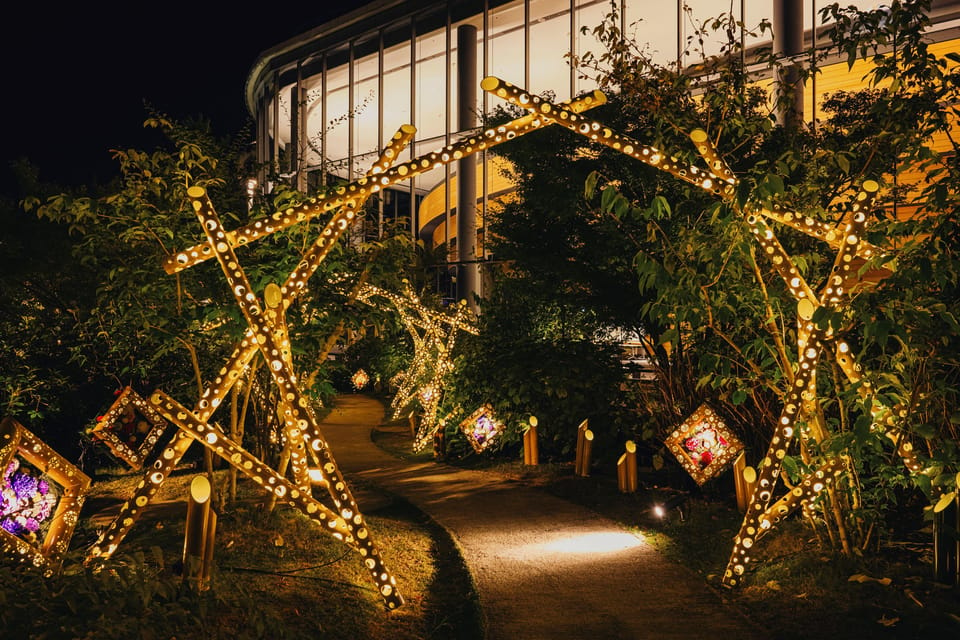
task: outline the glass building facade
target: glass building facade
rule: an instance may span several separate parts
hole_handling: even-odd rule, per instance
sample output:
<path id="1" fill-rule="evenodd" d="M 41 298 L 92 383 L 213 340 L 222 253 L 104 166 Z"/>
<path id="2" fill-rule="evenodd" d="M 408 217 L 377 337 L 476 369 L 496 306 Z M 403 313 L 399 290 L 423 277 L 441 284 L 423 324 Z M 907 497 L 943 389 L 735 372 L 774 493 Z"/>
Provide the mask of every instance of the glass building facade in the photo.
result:
<path id="1" fill-rule="evenodd" d="M 739 35 L 745 49 L 770 41 L 770 31 L 760 34 L 755 28 L 765 19 L 773 22 L 775 0 L 671 0 L 655 3 L 639 0 L 557 0 L 375 0 L 346 15 L 278 45 L 261 54 L 250 71 L 245 89 L 248 107 L 257 122 L 257 160 L 303 190 L 312 191 L 327 183 L 360 178 L 378 155 L 384 143 L 402 124 L 414 124 L 418 133 L 406 152 L 412 158 L 437 149 L 469 132 L 458 127 L 458 115 L 464 108 L 477 114 L 489 113 L 498 100 L 475 88 L 469 104 L 461 105 L 460 77 L 470 77 L 474 83 L 489 75 L 495 75 L 536 93 L 551 92 L 559 102 L 596 88 L 569 64 L 570 57 L 603 50 L 591 32 L 615 7 L 623 34 L 644 46 L 655 61 L 684 67 L 700 59 L 701 51 L 689 52 L 688 41 L 698 23 L 728 12 L 744 27 Z M 408 220 L 412 233 L 432 246 L 456 245 L 456 165 L 431 171 L 383 194 L 377 205 L 380 216 Z M 496 195 L 510 188 L 493 164 L 477 157 L 477 221 L 482 235 L 482 222 Z M 805 118 L 815 118 L 818 96 L 860 81 L 863 73 L 847 72 L 840 78 L 820 77 L 821 87 L 807 87 Z M 934 23 L 945 41 L 959 25 L 956 1 L 935 3 Z M 808 48 L 813 25 L 820 25 L 818 10 L 829 4 L 826 0 L 778 0 L 797 3 Z M 846 0 L 841 4 L 873 9 L 882 4 L 873 0 Z M 475 47 L 474 56 L 463 56 L 461 33 L 471 34 L 466 47 Z M 718 54 L 722 43 L 706 41 L 702 53 Z M 462 60 L 469 60 L 477 67 L 464 76 Z"/>

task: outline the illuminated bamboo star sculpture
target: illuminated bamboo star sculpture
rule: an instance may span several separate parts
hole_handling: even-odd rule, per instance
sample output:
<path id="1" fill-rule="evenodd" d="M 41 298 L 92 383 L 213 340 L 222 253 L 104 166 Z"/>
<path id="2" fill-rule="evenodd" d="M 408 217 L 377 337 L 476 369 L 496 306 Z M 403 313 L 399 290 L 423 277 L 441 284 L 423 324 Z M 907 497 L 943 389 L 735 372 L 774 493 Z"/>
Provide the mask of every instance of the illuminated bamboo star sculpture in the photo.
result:
<path id="1" fill-rule="evenodd" d="M 709 168 L 681 164 L 672 154 L 640 143 L 579 114 L 606 101 L 602 93 L 595 92 L 564 104 L 553 104 L 497 78 L 486 77 L 480 88 L 530 111 L 529 115 L 466 137 L 439 150 L 390 167 L 399 148 L 387 148 L 384 159 L 366 177 L 232 231 L 223 230 L 203 190 L 191 189 L 190 196 L 209 240 L 171 256 L 163 266 L 171 274 L 216 257 L 221 264 L 250 328 L 213 384 L 202 395 L 193 413 L 158 391 L 151 399 L 163 415 L 182 428 L 166 450 L 93 552 L 94 557 L 111 553 L 195 437 L 285 499 L 294 502 L 364 553 L 373 555 L 366 529 L 352 529 L 359 516 L 297 385 L 289 363 L 289 343 L 276 316 L 272 321 L 247 282 L 232 249 L 331 210 L 338 210 L 307 258 L 281 289 L 279 308 L 284 311 L 316 265 L 351 222 L 366 198 L 377 191 L 549 125 L 560 125 L 729 201 L 741 214 L 797 302 L 799 361 L 767 455 L 763 461 L 755 491 L 722 581 L 727 586 L 735 586 L 744 572 L 753 543 L 785 515 L 816 498 L 845 468 L 847 460 L 840 455 L 805 477 L 792 491 L 770 505 L 786 451 L 799 428 L 809 428 L 815 438 L 816 421 L 808 419 L 817 403 L 814 374 L 824 347 L 832 346 L 839 366 L 852 381 L 860 380 L 860 370 L 847 344 L 812 321 L 816 309 L 841 310 L 852 289 L 867 276 L 883 277 L 877 270 L 861 275 L 861 264 L 879 255 L 879 250 L 862 239 L 866 213 L 879 187 L 874 181 L 865 182 L 842 229 L 772 207 L 741 208 L 733 199 L 738 180 L 716 153 L 703 130 L 691 132 L 691 138 Z M 322 458 L 324 472 L 330 477 L 339 513 L 326 510 L 308 494 L 306 482 L 293 484 L 241 450 L 207 422 L 254 353 L 263 352 L 275 381 L 284 393 L 287 436 Z M 822 292 L 816 296 L 802 278 L 766 223 L 769 218 L 820 239 L 838 251 L 833 270 Z M 898 451 L 912 471 L 919 471 L 920 463 L 897 427 L 898 410 L 874 404 L 873 415 L 876 425 L 898 443 Z M 366 557 L 367 564 L 390 605 L 399 602 L 377 557 Z M 861 384 L 861 392 L 869 396 L 871 388 Z M 293 474 L 299 481 L 303 466 Z"/>
<path id="2" fill-rule="evenodd" d="M 380 189 L 376 188 L 343 203 L 283 285 L 268 285 L 262 303 L 253 290 L 228 239 L 235 236 L 225 231 L 203 188 L 190 187 L 188 197 L 208 240 L 199 252 L 217 259 L 249 328 L 211 386 L 206 388 L 192 412 L 161 391 L 155 391 L 149 400 L 157 411 L 180 429 L 115 519 L 91 550 L 87 561 L 110 557 L 194 440 L 199 441 L 277 497 L 292 505 L 359 552 L 388 608 L 398 608 L 404 601 L 395 588 L 395 579 L 385 568 L 358 507 L 322 435 L 307 398 L 299 391 L 291 357 L 291 347 L 285 324 L 285 312 L 345 230 L 355 220 L 367 197 Z M 258 352 L 262 354 L 282 399 L 278 409 L 284 421 L 284 434 L 289 446 L 293 482 L 250 454 L 209 421 L 213 413 L 237 381 L 248 362 Z M 364 181 L 371 179 L 389 167 L 412 138 L 416 130 L 407 124 L 398 131 Z M 308 458 L 316 459 L 335 509 L 329 508 L 311 495 Z M 259 221 L 252 225 L 253 233 L 238 245 L 278 230 L 272 223 Z M 190 265 L 178 261 L 173 269 L 168 262 L 167 271 L 175 272 Z"/>
<path id="3" fill-rule="evenodd" d="M 818 307 L 833 311 L 842 310 L 853 289 L 867 279 L 879 280 L 889 272 L 879 269 L 861 273 L 867 260 L 879 256 L 879 250 L 863 239 L 867 211 L 875 198 L 880 185 L 871 179 L 864 182 L 841 228 L 834 228 L 811 218 L 773 208 L 755 207 L 741 210 L 733 198 L 738 180 L 716 152 L 703 130 L 693 131 L 690 136 L 709 168 L 679 164 L 674 155 L 640 143 L 558 105 L 554 105 L 495 77 L 488 77 L 480 84 L 484 90 L 529 110 L 545 124 L 557 124 L 664 171 L 723 198 L 740 211 L 763 250 L 797 302 L 799 356 L 796 370 L 766 456 L 763 460 L 755 490 L 722 580 L 725 586 L 736 586 L 750 559 L 750 550 L 755 542 L 786 515 L 817 497 L 836 477 L 845 471 L 848 460 L 843 456 L 835 457 L 802 479 L 794 489 L 771 505 L 774 488 L 782 467 L 782 462 L 799 426 L 816 425 L 811 413 L 816 406 L 815 373 L 822 350 L 829 345 L 834 345 L 836 361 L 851 381 L 860 381 L 860 366 L 855 363 L 848 344 L 812 321 Z M 824 241 L 837 251 L 833 267 L 819 296 L 812 292 L 764 219 L 778 221 Z M 911 472 L 919 472 L 921 467 L 911 447 L 897 427 L 897 411 L 880 405 L 873 410 L 875 427 L 883 429 L 898 446 L 898 452 Z M 871 389 L 863 385 L 860 392 L 869 396 Z M 819 442 L 824 434 L 811 433 Z"/>
<path id="4" fill-rule="evenodd" d="M 343 233 L 350 225 L 368 197 L 388 187 L 416 177 L 436 168 L 538 129 L 543 123 L 535 116 L 529 115 L 464 138 L 439 150 L 395 165 L 401 151 L 413 137 L 416 129 L 409 124 L 401 127 L 367 176 L 231 231 L 224 231 L 214 219 L 210 223 L 224 236 L 215 243 L 207 241 L 172 255 L 164 261 L 163 268 L 171 275 L 213 258 L 229 254 L 220 245 L 233 249 L 326 213 L 336 211 L 319 237 L 280 290 L 282 309 L 286 309 Z M 186 429 L 182 427 L 164 449 L 151 469 L 88 554 L 87 563 L 111 557 L 199 433 L 198 428 Z M 195 422 L 196 427 L 203 426 L 207 433 L 200 441 L 230 442 L 227 438 L 206 424 L 260 347 L 252 326 L 237 346 L 212 384 L 205 389 L 192 412 L 176 410 L 177 420 Z M 240 449 L 230 454 L 230 462 L 263 486 L 282 487 L 287 501 L 297 500 L 311 517 L 327 525 L 350 543 L 350 539 L 331 513 L 305 493 L 303 481 L 291 487 L 283 476 Z M 571 112 L 580 112 L 604 103 L 606 97 L 598 91 L 564 104 Z M 390 578 L 386 572 L 376 573 L 381 566 L 377 559 L 366 557 L 365 562 L 377 583 Z M 256 295 L 248 288 L 243 294 L 243 304 L 256 303 Z M 399 606 L 399 596 L 391 589 L 388 605 Z M 196 193 L 195 202 L 203 204 L 204 194 Z M 303 477 L 301 473 L 293 463 L 293 475 Z M 157 403 L 165 402 L 162 396 L 156 396 Z M 322 443 L 322 439 L 314 438 L 312 443 Z"/>
<path id="5" fill-rule="evenodd" d="M 397 419 L 409 411 L 412 404 L 418 399 L 423 410 L 423 416 L 415 435 L 413 449 L 420 452 L 432 438 L 439 426 L 436 416 L 447 376 L 453 369 L 452 356 L 458 334 L 461 330 L 476 336 L 478 332 L 468 305 L 463 301 L 453 307 L 452 313 L 439 311 L 425 306 L 408 282 L 404 280 L 404 287 L 401 295 L 370 284 L 363 285 L 357 299 L 371 305 L 376 305 L 378 297 L 387 300 L 395 309 L 412 339 L 415 357 L 401 378 L 400 385 L 391 403 L 393 419 Z"/>

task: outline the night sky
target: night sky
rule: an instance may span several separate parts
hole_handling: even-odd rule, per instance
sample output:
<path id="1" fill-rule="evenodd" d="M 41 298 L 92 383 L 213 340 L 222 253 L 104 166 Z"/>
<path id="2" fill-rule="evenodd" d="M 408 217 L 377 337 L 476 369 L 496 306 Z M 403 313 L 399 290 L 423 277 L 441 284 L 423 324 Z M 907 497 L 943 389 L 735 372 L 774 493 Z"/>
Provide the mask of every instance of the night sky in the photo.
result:
<path id="1" fill-rule="evenodd" d="M 151 148 L 158 135 L 144 130 L 145 101 L 178 120 L 201 115 L 210 120 L 217 134 L 236 133 L 248 118 L 243 91 L 247 74 L 260 53 L 370 0 L 341 0 L 337 2 L 272 2 L 242 6 L 217 3 L 217 7 L 178 1 L 160 3 L 126 3 L 109 9 L 98 3 L 46 4 L 39 2 L 18 3 L 16 13 L 6 16 L 0 25 L 2 101 L 4 116 L 0 186 L 2 195 L 18 197 L 9 166 L 14 159 L 27 156 L 40 170 L 41 180 L 67 185 L 106 181 L 118 172 L 109 150 L 116 148 Z"/>

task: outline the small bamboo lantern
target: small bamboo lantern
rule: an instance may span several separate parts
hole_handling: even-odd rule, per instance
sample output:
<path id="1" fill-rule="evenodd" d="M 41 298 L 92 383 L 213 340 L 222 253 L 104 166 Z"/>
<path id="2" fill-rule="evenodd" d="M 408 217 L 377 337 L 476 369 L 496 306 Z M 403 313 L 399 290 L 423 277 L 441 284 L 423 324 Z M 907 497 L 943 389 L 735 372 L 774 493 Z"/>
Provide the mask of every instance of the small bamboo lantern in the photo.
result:
<path id="1" fill-rule="evenodd" d="M 583 477 L 589 476 L 592 447 L 592 442 L 594 438 L 594 434 L 588 427 L 588 419 L 586 419 L 578 426 L 578 434 L 576 455 L 575 462 L 575 475 Z"/>
<path id="2" fill-rule="evenodd" d="M 638 485 L 636 454 L 636 445 L 632 440 L 628 440 L 625 444 L 625 451 L 618 460 L 617 465 L 618 484 L 620 492 L 625 493 L 632 493 L 636 492 Z"/>
<path id="3" fill-rule="evenodd" d="M 475 451 L 479 453 L 486 449 L 497 437 L 503 431 L 503 424 L 496 419 L 492 407 L 488 404 L 479 408 L 461 423 L 460 428 Z"/>
<path id="4" fill-rule="evenodd" d="M 0 527 L 0 552 L 11 555 L 22 563 L 44 568 L 48 576 L 58 569 L 66 552 L 91 482 L 90 478 L 61 456 L 31 432 L 11 418 L 4 418 L 0 423 L 0 484 L 9 505 L 10 500 L 29 500 L 36 514 L 32 513 L 23 523 L 24 534 L 13 533 L 5 527 Z M 42 485 L 46 480 L 35 480 L 29 496 L 23 495 L 13 486 L 6 486 L 7 471 L 14 473 L 13 468 L 21 469 L 17 456 L 60 486 L 62 491 L 54 507 L 48 501 L 53 492 L 44 493 Z M 42 540 L 37 540 L 33 527 L 39 517 L 39 510 L 46 513 L 50 523 Z M 22 507 L 17 515 L 24 516 Z M 22 524 L 14 518 L 14 524 Z"/>
<path id="5" fill-rule="evenodd" d="M 113 455 L 127 463 L 134 470 L 139 470 L 143 465 L 147 457 L 157 444 L 167 425 L 166 421 L 157 413 L 155 409 L 130 387 L 126 387 L 103 416 L 99 418 L 90 435 L 100 441 L 110 449 Z M 137 420 L 137 413 L 144 419 Z"/>
<path id="6" fill-rule="evenodd" d="M 529 428 L 523 433 L 524 465 L 536 466 L 539 462 L 538 449 L 538 434 L 537 430 L 538 424 L 538 419 L 534 416 L 530 416 L 529 421 Z"/>
<path id="7" fill-rule="evenodd" d="M 209 553 L 212 557 L 213 545 L 212 532 L 215 528 L 215 516 L 210 506 L 212 490 L 209 480 L 204 475 L 197 475 L 190 484 L 183 551 L 183 580 L 197 591 L 204 590 L 207 586 L 204 581 L 204 576 L 209 576 L 210 571 L 207 560 Z"/>

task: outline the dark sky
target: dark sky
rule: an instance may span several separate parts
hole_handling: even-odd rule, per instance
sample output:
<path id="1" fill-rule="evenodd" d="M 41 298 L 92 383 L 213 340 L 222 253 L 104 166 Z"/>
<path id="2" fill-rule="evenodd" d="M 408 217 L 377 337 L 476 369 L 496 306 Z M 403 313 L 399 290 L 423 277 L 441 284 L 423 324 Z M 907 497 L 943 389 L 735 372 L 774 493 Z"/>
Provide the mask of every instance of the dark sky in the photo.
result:
<path id="1" fill-rule="evenodd" d="M 145 100 L 176 119 L 203 114 L 220 134 L 237 132 L 247 118 L 243 89 L 246 76 L 259 53 L 365 3 L 370 0 L 302 2 L 279 1 L 245 4 L 214 3 L 173 1 L 158 3 L 48 3 L 26 0 L 0 22 L 0 79 L 3 89 L 0 99 L 4 115 L 0 185 L 3 194 L 16 196 L 9 167 L 12 160 L 25 156 L 40 168 L 41 180 L 68 185 L 107 180 L 116 173 L 116 164 L 109 155 L 112 148 L 149 147 L 156 138 L 143 130 Z"/>

